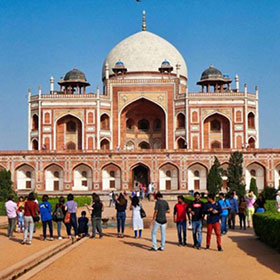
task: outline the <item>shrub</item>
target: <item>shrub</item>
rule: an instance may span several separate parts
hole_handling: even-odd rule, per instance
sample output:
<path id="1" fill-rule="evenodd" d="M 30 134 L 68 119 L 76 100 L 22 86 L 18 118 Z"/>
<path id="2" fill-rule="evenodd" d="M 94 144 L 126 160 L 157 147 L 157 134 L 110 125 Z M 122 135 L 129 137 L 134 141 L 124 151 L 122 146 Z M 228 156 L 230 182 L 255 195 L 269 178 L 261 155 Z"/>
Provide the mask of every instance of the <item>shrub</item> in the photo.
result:
<path id="1" fill-rule="evenodd" d="M 255 178 L 251 178 L 250 185 L 250 189 L 249 190 L 253 192 L 255 195 L 256 196 L 258 196 L 258 190 L 256 182 L 256 179 Z"/>
<path id="2" fill-rule="evenodd" d="M 277 213 L 273 213 L 266 211 L 268 212 L 262 213 L 257 213 L 253 215 L 253 219 L 254 229 L 256 234 L 260 239 L 262 241 L 274 248 L 279 252 L 280 252 L 280 233 L 279 235 L 280 229 L 280 214 L 276 212 Z"/>
<path id="3" fill-rule="evenodd" d="M 13 183 L 11 179 L 11 172 L 6 170 L 7 169 L 3 169 L 1 170 L 0 171 L 0 201 L 4 202 L 7 201 L 8 197 L 11 195 L 15 195 L 15 193 L 12 187 Z"/>
<path id="4" fill-rule="evenodd" d="M 273 187 L 266 186 L 261 193 L 262 193 L 266 200 L 274 200 L 276 197 L 277 191 L 278 190 Z"/>

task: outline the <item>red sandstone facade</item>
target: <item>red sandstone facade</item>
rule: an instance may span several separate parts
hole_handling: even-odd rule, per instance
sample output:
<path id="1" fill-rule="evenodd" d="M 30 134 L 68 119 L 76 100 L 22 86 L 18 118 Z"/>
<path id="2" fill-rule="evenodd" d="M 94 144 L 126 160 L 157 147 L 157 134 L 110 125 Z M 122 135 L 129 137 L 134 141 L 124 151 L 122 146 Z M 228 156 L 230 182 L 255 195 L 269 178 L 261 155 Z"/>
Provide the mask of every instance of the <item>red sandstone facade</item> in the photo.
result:
<path id="1" fill-rule="evenodd" d="M 240 150 L 244 151 L 244 180 L 248 186 L 252 177 L 256 178 L 260 190 L 266 185 L 278 187 L 280 178 L 280 151 L 259 149 L 258 89 L 253 93 L 249 93 L 245 84 L 244 91 L 240 91 L 238 75 L 235 79 L 235 89 L 230 89 L 231 80 L 212 66 L 204 71 L 198 84 L 202 89 L 198 92 L 189 92 L 187 84 L 187 73 L 185 62 L 176 49 L 167 42 L 152 33 L 142 31 L 128 38 L 122 48 L 122 42 L 113 49 L 106 59 L 103 68 L 103 92 L 87 93 L 88 83 L 83 73 L 76 69 L 69 72 L 59 81 L 60 91 L 54 91 L 54 79 L 51 77 L 51 91 L 43 95 L 41 88 L 38 95 L 32 95 L 29 90 L 28 115 L 28 151 L 0 152 L 0 167 L 11 170 L 16 190 L 27 190 L 34 189 L 39 192 L 85 192 L 89 191 L 130 190 L 135 188 L 141 183 L 146 185 L 150 182 L 154 182 L 156 188 L 162 191 L 195 190 L 206 191 L 207 174 L 216 155 L 226 170 L 231 151 Z M 157 42 L 158 46 L 156 52 L 151 50 L 136 54 L 140 46 L 145 46 L 149 40 Z M 143 55 L 143 63 L 135 71 L 133 56 Z M 135 50 L 129 54 L 127 44 Z M 154 64 L 155 57 L 163 63 Z M 161 56 L 160 52 L 166 53 L 166 57 Z M 226 187 L 226 176 L 223 183 Z M 150 57 L 145 60 L 150 51 Z M 118 56 L 123 57 L 121 62 Z"/>

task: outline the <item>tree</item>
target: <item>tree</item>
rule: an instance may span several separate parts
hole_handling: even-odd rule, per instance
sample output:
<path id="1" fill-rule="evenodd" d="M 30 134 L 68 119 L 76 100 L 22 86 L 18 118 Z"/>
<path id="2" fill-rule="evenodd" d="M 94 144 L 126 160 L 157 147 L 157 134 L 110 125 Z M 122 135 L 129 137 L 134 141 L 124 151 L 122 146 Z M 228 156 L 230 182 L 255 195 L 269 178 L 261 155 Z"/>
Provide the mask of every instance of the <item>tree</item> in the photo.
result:
<path id="1" fill-rule="evenodd" d="M 214 163 L 211 168 L 208 175 L 207 182 L 207 187 L 208 193 L 216 194 L 221 190 L 223 183 L 222 177 L 223 169 L 221 168 L 219 160 L 218 160 L 216 156 L 215 159 Z"/>
<path id="2" fill-rule="evenodd" d="M 258 190 L 256 182 L 256 179 L 255 178 L 251 178 L 250 185 L 250 191 L 251 191 L 256 195 L 254 196 L 258 196 Z"/>
<path id="3" fill-rule="evenodd" d="M 245 194 L 245 184 L 243 184 L 243 165 L 242 167 L 243 161 L 243 156 L 242 152 L 237 151 L 232 153 L 229 162 L 229 166 L 227 170 L 228 179 L 227 180 L 227 185 L 230 192 L 236 191 L 237 195 L 240 196 L 244 196 Z"/>
<path id="4" fill-rule="evenodd" d="M 0 201 L 6 201 L 10 195 L 15 195 L 15 193 L 12 187 L 13 183 L 11 179 L 11 172 L 6 170 L 7 169 L 3 169 L 1 170 L 0 171 Z"/>

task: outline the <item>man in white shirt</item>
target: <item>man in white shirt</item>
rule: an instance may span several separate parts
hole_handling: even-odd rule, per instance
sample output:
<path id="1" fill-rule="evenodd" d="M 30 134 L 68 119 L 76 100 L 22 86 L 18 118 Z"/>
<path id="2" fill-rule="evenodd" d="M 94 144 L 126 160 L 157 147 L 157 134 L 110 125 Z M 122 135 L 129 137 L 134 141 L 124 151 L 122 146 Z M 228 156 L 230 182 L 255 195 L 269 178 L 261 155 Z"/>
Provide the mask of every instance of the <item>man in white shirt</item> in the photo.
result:
<path id="1" fill-rule="evenodd" d="M 17 205 L 13 200 L 13 195 L 10 195 L 7 202 L 5 204 L 6 211 L 8 219 L 8 237 L 11 238 L 13 237 L 13 233 L 16 225 L 17 219 Z"/>

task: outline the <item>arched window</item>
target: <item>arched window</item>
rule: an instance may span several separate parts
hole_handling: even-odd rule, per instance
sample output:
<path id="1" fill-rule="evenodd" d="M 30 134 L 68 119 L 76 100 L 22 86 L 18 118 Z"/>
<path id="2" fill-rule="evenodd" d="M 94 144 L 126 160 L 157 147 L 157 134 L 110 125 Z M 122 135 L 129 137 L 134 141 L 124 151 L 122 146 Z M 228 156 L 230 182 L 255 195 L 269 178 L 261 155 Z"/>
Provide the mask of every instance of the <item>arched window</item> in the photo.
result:
<path id="1" fill-rule="evenodd" d="M 251 129 L 255 129 L 255 116 L 251 111 L 248 115 L 248 128 Z"/>
<path id="2" fill-rule="evenodd" d="M 169 170 L 166 171 L 166 176 L 169 177 L 171 177 L 171 171 Z"/>
<path id="3" fill-rule="evenodd" d="M 31 178 L 31 172 L 29 171 L 26 172 L 26 177 L 29 178 Z"/>
<path id="4" fill-rule="evenodd" d="M 82 171 L 82 173 L 81 173 L 83 177 L 87 178 L 87 171 Z"/>
<path id="5" fill-rule="evenodd" d="M 75 150 L 76 148 L 76 144 L 73 142 L 71 141 L 67 143 L 66 146 L 67 150 Z"/>
<path id="6" fill-rule="evenodd" d="M 34 150 L 38 150 L 38 142 L 35 138 L 33 141 L 32 139 L 32 149 Z"/>
<path id="7" fill-rule="evenodd" d="M 133 130 L 134 128 L 134 121 L 132 119 L 128 119 L 126 122 L 127 131 L 128 130 Z"/>
<path id="8" fill-rule="evenodd" d="M 219 141 L 215 141 L 211 143 L 211 148 L 213 149 L 217 149 L 221 148 L 221 143 Z"/>
<path id="9" fill-rule="evenodd" d="M 250 172 L 250 174 L 252 177 L 256 177 L 256 170 L 252 169 Z"/>
<path id="10" fill-rule="evenodd" d="M 196 177 L 200 177 L 200 174 L 198 170 L 195 170 L 194 173 L 195 178 Z"/>
<path id="11" fill-rule="evenodd" d="M 249 148 L 255 148 L 255 139 L 254 138 L 250 138 L 248 142 L 249 146 Z"/>
<path id="12" fill-rule="evenodd" d="M 185 128 L 185 115 L 181 113 L 180 112 L 177 116 L 177 128 Z"/>
<path id="13" fill-rule="evenodd" d="M 109 120 L 109 116 L 107 114 L 103 114 L 100 119 L 101 125 L 101 129 L 105 130 L 109 130 L 110 128 Z"/>
<path id="14" fill-rule="evenodd" d="M 102 150 L 109 150 L 110 148 L 110 144 L 108 140 L 107 139 L 103 139 L 101 142 L 101 146 L 100 144 Z"/>
<path id="15" fill-rule="evenodd" d="M 198 115 L 197 111 L 193 111 L 192 114 L 192 121 L 193 123 L 197 123 L 198 121 Z"/>
<path id="16" fill-rule="evenodd" d="M 138 128 L 139 130 L 148 131 L 150 127 L 149 121 L 145 119 L 141 119 L 143 120 L 138 121 Z"/>
<path id="17" fill-rule="evenodd" d="M 161 129 L 161 120 L 160 119 L 156 119 L 154 122 L 154 131 L 160 131 Z"/>
<path id="18" fill-rule="evenodd" d="M 38 115 L 34 114 L 32 118 L 32 130 L 38 130 L 38 126 L 39 120 Z"/>
<path id="19" fill-rule="evenodd" d="M 221 124 L 218 120 L 215 120 L 211 121 L 211 131 L 215 132 L 219 132 L 221 129 Z"/>
<path id="20" fill-rule="evenodd" d="M 114 179 L 115 175 L 115 171 L 110 171 L 110 177 L 113 177 Z"/>
<path id="21" fill-rule="evenodd" d="M 66 127 L 67 125 L 67 131 L 70 132 L 75 132 L 76 130 L 76 123 L 73 121 L 68 121 Z"/>
<path id="22" fill-rule="evenodd" d="M 54 177 L 59 178 L 59 171 L 55 171 L 54 173 Z"/>
<path id="23" fill-rule="evenodd" d="M 180 138 L 179 140 L 178 138 L 177 144 L 177 148 L 180 149 L 185 149 L 186 148 L 185 141 L 184 139 Z"/>
<path id="24" fill-rule="evenodd" d="M 127 142 L 126 146 L 128 150 L 133 150 L 134 148 L 134 143 L 132 141 L 128 141 L 130 142 Z"/>
<path id="25" fill-rule="evenodd" d="M 150 147 L 149 143 L 145 142 L 141 142 L 139 145 L 139 148 L 142 149 L 150 149 Z"/>

